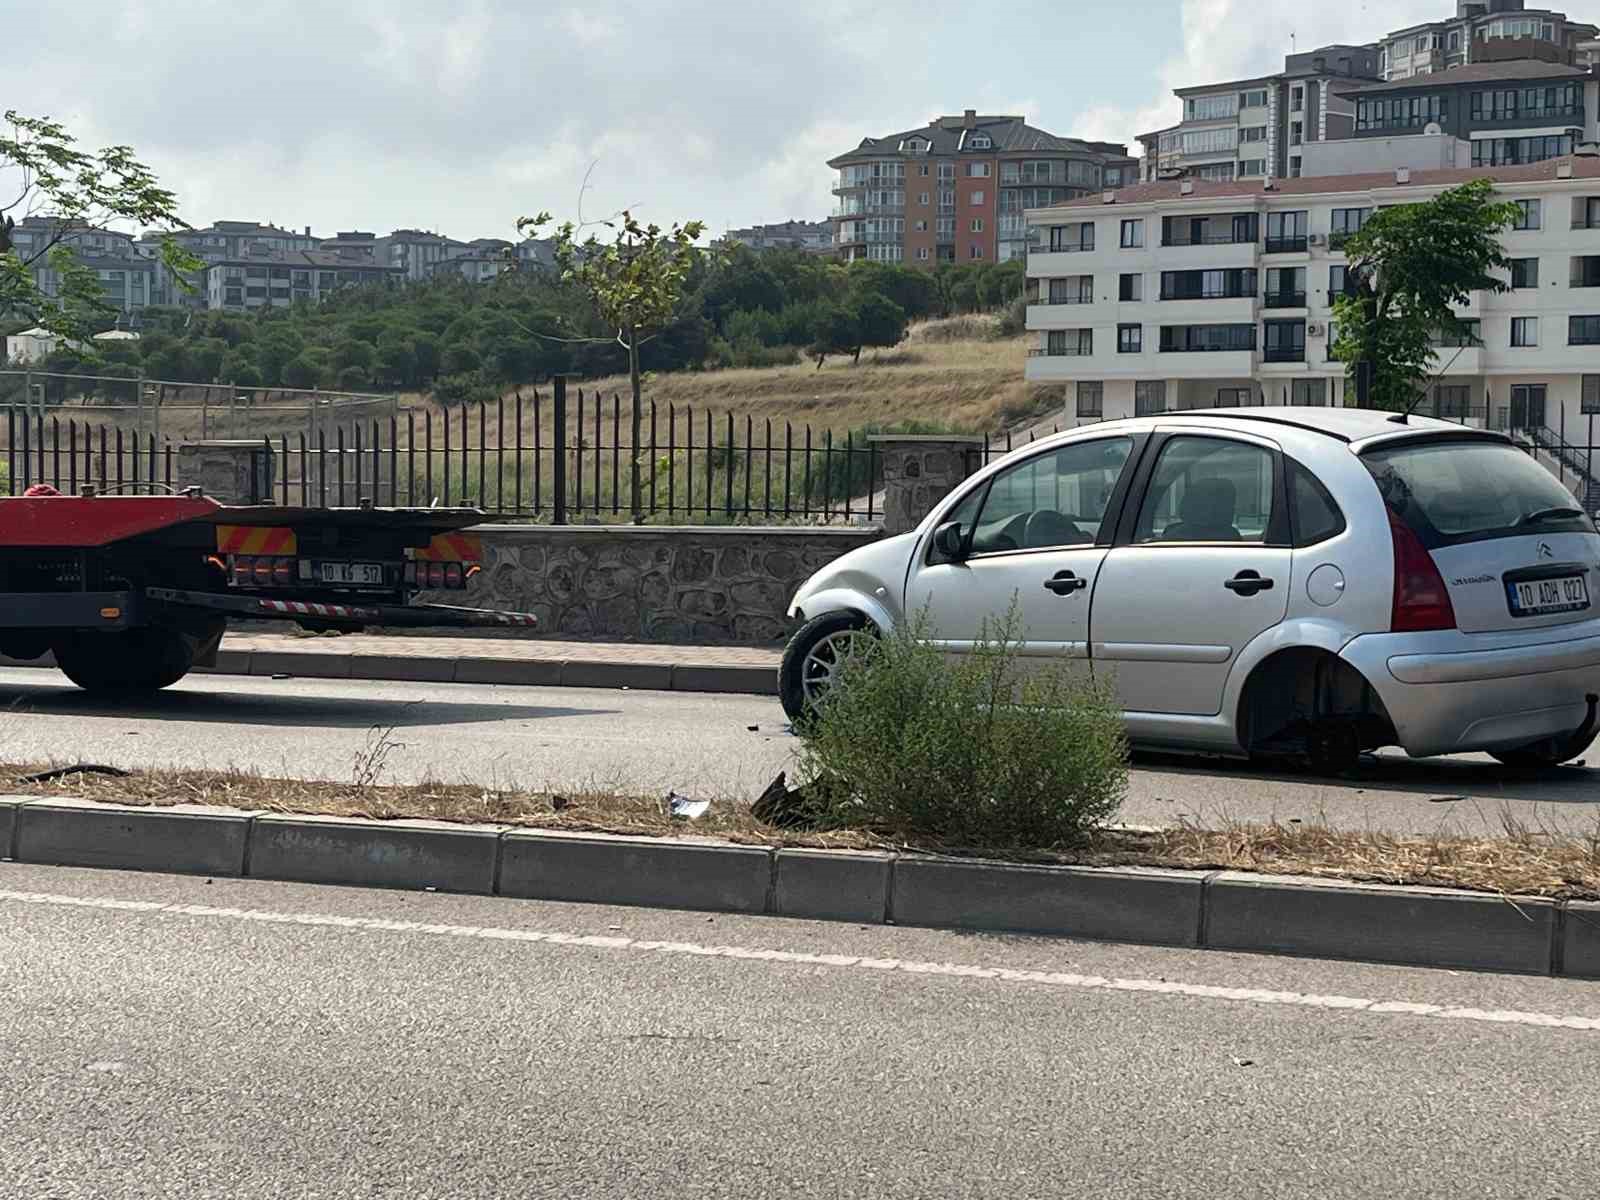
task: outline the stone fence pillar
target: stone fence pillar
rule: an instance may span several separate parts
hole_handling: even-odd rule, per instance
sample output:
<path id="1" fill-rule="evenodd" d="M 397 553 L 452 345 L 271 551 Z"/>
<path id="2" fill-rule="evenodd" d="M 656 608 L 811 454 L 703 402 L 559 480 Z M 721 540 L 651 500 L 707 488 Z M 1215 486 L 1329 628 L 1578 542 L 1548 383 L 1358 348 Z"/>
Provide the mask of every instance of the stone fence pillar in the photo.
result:
<path id="1" fill-rule="evenodd" d="M 199 487 L 205 495 L 225 504 L 234 505 L 271 504 L 274 500 L 275 456 L 269 444 L 256 440 L 214 440 L 179 445 L 176 459 L 175 484 L 180 488 Z"/>
<path id="2" fill-rule="evenodd" d="M 869 438 L 880 459 L 884 484 L 883 523 L 884 533 L 891 536 L 913 530 L 939 501 L 982 464 L 983 438 L 975 436 L 882 434 Z"/>

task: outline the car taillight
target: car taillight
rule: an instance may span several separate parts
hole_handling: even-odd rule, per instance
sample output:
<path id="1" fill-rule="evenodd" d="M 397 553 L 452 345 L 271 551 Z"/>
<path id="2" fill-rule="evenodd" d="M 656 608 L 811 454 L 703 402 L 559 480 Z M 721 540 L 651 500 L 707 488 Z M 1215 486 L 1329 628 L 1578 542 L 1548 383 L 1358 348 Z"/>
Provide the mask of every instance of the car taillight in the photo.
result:
<path id="1" fill-rule="evenodd" d="M 1392 632 L 1416 632 L 1456 629 L 1456 619 L 1445 583 L 1431 556 L 1415 533 L 1398 514 L 1391 509 L 1388 514 L 1393 547 L 1394 575 L 1391 624 Z"/>
<path id="2" fill-rule="evenodd" d="M 441 589 L 444 585 L 445 573 L 444 564 L 435 562 L 427 565 L 427 587 L 431 589 Z"/>

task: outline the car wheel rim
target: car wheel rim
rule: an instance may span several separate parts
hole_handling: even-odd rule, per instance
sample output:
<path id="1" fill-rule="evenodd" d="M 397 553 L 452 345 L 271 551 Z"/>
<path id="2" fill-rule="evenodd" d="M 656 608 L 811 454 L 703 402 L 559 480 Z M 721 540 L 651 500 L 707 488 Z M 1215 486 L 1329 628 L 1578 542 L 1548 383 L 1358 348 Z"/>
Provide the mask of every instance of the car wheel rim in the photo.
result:
<path id="1" fill-rule="evenodd" d="M 803 695 L 808 705 L 813 705 L 827 694 L 836 683 L 840 668 L 854 653 L 854 644 L 859 635 L 859 631 L 845 630 L 830 634 L 819 640 L 806 655 L 802 667 L 801 678 Z"/>

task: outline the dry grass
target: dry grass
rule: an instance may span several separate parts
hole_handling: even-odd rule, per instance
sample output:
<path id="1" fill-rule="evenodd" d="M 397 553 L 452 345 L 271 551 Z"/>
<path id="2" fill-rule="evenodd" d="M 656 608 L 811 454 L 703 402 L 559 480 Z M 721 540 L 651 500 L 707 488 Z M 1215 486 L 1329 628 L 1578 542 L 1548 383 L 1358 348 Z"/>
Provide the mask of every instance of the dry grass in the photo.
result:
<path id="1" fill-rule="evenodd" d="M 625 795 L 597 785 L 558 792 L 527 792 L 433 783 L 404 786 L 383 785 L 383 737 L 378 735 L 353 765 L 351 783 L 275 779 L 240 772 L 156 770 L 119 777 L 76 773 L 46 782 L 23 782 L 38 766 L 0 764 L 0 793 L 157 806 L 193 803 L 271 812 L 387 819 L 422 818 L 452 822 L 493 823 L 540 829 L 659 836 L 712 837 L 745 844 L 897 850 L 962 855 L 962 847 L 894 844 L 868 830 L 823 834 L 778 830 L 755 821 L 746 805 L 728 800 L 714 802 L 705 817 L 692 822 L 672 818 L 664 799 Z M 1600 832 L 1582 839 L 1529 828 L 1506 816 L 1502 836 L 1396 835 L 1370 831 L 1342 831 L 1315 824 L 1232 825 L 1225 828 L 1106 829 L 1080 849 L 1055 852 L 1020 851 L 1004 857 L 1031 863 L 1231 870 L 1396 884 L 1438 886 L 1492 893 L 1600 900 Z"/>

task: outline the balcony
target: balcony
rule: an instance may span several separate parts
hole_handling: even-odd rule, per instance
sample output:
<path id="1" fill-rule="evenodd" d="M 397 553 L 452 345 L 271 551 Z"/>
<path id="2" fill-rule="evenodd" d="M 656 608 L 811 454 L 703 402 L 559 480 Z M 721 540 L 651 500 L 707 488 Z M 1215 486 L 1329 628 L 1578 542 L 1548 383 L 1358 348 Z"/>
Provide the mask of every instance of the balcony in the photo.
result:
<path id="1" fill-rule="evenodd" d="M 1306 359 L 1306 351 L 1304 345 L 1294 346 L 1276 346 L 1268 345 L 1262 352 L 1262 358 L 1265 363 L 1304 363 Z"/>
<path id="2" fill-rule="evenodd" d="M 1263 307 L 1276 309 L 1289 308 L 1305 308 L 1307 301 L 1307 292 L 1303 291 L 1282 291 L 1266 293 L 1263 298 Z"/>
<path id="3" fill-rule="evenodd" d="M 1328 246 L 1329 250 L 1335 252 L 1342 251 L 1345 246 L 1353 235 L 1351 232 L 1336 232 L 1330 234 L 1328 238 Z"/>
<path id="4" fill-rule="evenodd" d="M 1231 232 L 1224 231 L 1217 233 L 1205 233 L 1197 238 L 1186 234 L 1174 233 L 1162 239 L 1162 246 L 1167 247 L 1178 247 L 1224 245 L 1247 245 L 1256 243 L 1255 237 L 1234 236 Z"/>
<path id="5" fill-rule="evenodd" d="M 1269 236 L 1265 243 L 1265 254 L 1302 253 L 1308 251 L 1308 240 L 1307 236 L 1291 237 L 1279 237 L 1275 238 Z"/>

